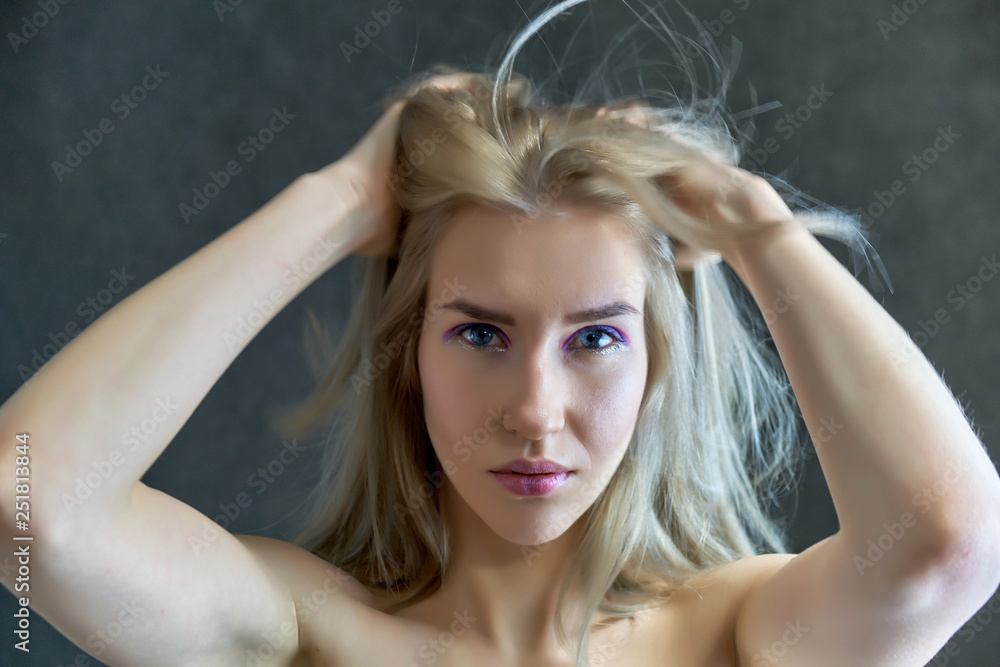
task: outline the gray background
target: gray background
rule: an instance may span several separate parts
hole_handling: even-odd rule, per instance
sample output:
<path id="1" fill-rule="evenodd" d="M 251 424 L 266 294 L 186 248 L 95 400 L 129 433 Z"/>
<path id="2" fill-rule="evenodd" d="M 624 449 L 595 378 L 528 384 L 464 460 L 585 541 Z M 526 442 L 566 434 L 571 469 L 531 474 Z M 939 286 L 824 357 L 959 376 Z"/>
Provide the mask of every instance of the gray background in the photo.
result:
<path id="1" fill-rule="evenodd" d="M 387 2 L 244 2 L 220 17 L 211 2 L 69 2 L 15 52 L 8 35 L 41 9 L 35 2 L 6 2 L 0 11 L 2 99 L 0 125 L 4 158 L 0 167 L 0 401 L 15 392 L 35 354 L 50 356 L 67 324 L 88 325 L 87 299 L 99 297 L 117 269 L 135 276 L 109 306 L 164 272 L 252 213 L 302 173 L 315 170 L 340 157 L 378 117 L 380 96 L 403 76 L 440 62 L 479 69 L 539 7 L 539 3 L 401 0 L 402 11 L 348 64 L 340 48 Z M 994 415 L 1000 411 L 998 346 L 1000 279 L 986 281 L 959 309 L 948 293 L 969 280 L 998 249 L 1000 190 L 997 186 L 1000 12 L 995 2 L 929 0 L 895 5 L 898 30 L 882 33 L 878 21 L 891 21 L 894 4 L 863 0 L 778 2 L 716 0 L 689 4 L 726 45 L 736 36 L 745 49 L 729 104 L 736 111 L 749 107 L 748 82 L 763 103 L 776 100 L 785 106 L 758 117 L 759 143 L 772 136 L 781 148 L 759 167 L 784 176 L 820 200 L 853 209 L 869 209 L 897 178 L 906 188 L 873 222 L 872 231 L 896 291 L 875 296 L 913 336 L 941 308 L 949 321 L 916 342 L 967 406 L 995 461 L 1000 449 Z M 297 457 L 264 489 L 249 486 L 248 476 L 275 459 L 283 445 L 267 426 L 272 409 L 303 399 L 312 386 L 301 349 L 301 320 L 306 304 L 342 322 L 348 313 L 349 259 L 323 276 L 261 331 L 216 386 L 143 480 L 212 516 L 242 492 L 253 499 L 230 527 L 237 532 L 289 538 L 314 467 L 308 454 Z M 838 530 L 835 515 L 818 463 L 810 459 L 797 496 L 785 497 L 793 551 L 800 551 Z M 64 665 L 97 664 L 35 614 L 30 658 L 11 649 L 12 595 L 0 594 L 0 663 Z M 1000 665 L 1000 623 L 986 607 L 931 664 Z M 635 20 L 618 0 L 599 0 L 599 20 L 579 33 L 584 55 L 603 52 L 606 37 Z M 243 170 L 188 224 L 177 207 L 234 158 Z M 58 181 L 51 165 L 107 116 L 115 127 L 79 166 Z M 275 106 L 296 116 L 251 163 L 238 153 L 239 142 L 266 125 Z M 170 74 L 124 119 L 111 102 L 141 82 L 148 65 Z M 806 101 L 814 84 L 834 93 L 791 137 L 775 124 Z M 960 135 L 914 183 L 904 164 L 932 145 L 940 127 Z M 542 31 L 546 43 L 556 55 L 581 18 L 580 12 Z M 517 64 L 551 65 L 547 49 L 535 41 Z M 672 4 L 664 4 L 688 35 L 693 29 Z M 1000 594 L 987 605 L 1000 611 Z"/>

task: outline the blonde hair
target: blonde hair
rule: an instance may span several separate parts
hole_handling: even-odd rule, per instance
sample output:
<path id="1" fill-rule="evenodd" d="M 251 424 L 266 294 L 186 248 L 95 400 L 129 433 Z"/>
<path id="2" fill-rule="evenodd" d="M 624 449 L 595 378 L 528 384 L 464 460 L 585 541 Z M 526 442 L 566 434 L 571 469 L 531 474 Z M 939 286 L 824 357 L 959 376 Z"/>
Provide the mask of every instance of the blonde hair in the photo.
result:
<path id="1" fill-rule="evenodd" d="M 548 105 L 525 77 L 510 71 L 514 54 L 546 21 L 581 0 L 569 0 L 537 17 L 519 36 L 496 74 L 464 74 L 462 86 L 447 90 L 425 85 L 431 75 L 461 72 L 442 65 L 414 77 L 383 101 L 384 109 L 403 98 L 392 181 L 403 215 L 397 256 L 358 259 L 361 275 L 348 324 L 336 349 L 312 312 L 310 352 L 325 376 L 310 399 L 278 423 L 282 434 L 301 436 L 326 423 L 337 436 L 324 443 L 322 471 L 308 524 L 294 541 L 356 578 L 375 594 L 395 596 L 389 611 L 401 609 L 436 591 L 449 562 L 448 529 L 440 512 L 438 493 L 445 478 L 424 424 L 416 357 L 421 328 L 440 302 L 427 294 L 431 255 L 439 234 L 458 206 L 473 204 L 510 213 L 512 225 L 527 224 L 567 203 L 615 213 L 644 249 L 647 285 L 644 307 L 648 373 L 636 428 L 621 464 L 585 516 L 584 536 L 559 596 L 557 632 L 565 645 L 564 598 L 572 582 L 582 587 L 586 614 L 577 649 L 578 666 L 585 664 L 591 622 L 596 611 L 618 619 L 659 604 L 686 578 L 762 551 L 787 552 L 783 532 L 766 510 L 794 481 L 799 439 L 796 402 L 777 355 L 768 348 L 759 312 L 719 263 L 699 262 L 692 272 L 676 271 L 671 235 L 696 247 L 726 249 L 776 225 L 779 221 L 710 227 L 677 208 L 656 182 L 709 156 L 735 166 L 741 154 L 722 106 L 726 86 L 713 98 L 641 107 L 646 122 L 635 122 L 632 97 L 604 102 L 610 113 L 598 115 L 596 104 Z M 803 226 L 856 247 L 865 243 L 857 219 L 825 206 L 802 207 L 807 197 L 777 182 Z M 681 38 L 663 28 L 676 47 Z"/>

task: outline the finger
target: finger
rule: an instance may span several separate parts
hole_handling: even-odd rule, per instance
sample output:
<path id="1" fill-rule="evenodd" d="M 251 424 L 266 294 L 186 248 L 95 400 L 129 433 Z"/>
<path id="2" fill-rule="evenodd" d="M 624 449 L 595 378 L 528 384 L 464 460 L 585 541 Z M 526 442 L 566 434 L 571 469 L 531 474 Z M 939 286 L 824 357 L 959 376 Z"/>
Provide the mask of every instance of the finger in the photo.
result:
<path id="1" fill-rule="evenodd" d="M 678 271 L 692 271 L 696 264 L 714 264 L 722 261 L 721 255 L 717 252 L 705 250 L 696 250 L 680 242 L 675 242 L 674 246 L 675 250 L 675 269 Z"/>
<path id="2" fill-rule="evenodd" d="M 426 82 L 426 85 L 443 90 L 448 90 L 461 87 L 467 83 L 470 78 L 469 73 L 456 73 L 447 75 L 440 75 L 433 77 Z"/>
<path id="3" fill-rule="evenodd" d="M 645 110 L 647 108 L 644 103 L 637 101 L 633 101 L 612 110 L 605 106 L 600 107 L 594 115 L 598 118 L 610 118 L 621 119 L 634 125 L 648 129 L 651 127 L 652 123 L 651 119 Z"/>

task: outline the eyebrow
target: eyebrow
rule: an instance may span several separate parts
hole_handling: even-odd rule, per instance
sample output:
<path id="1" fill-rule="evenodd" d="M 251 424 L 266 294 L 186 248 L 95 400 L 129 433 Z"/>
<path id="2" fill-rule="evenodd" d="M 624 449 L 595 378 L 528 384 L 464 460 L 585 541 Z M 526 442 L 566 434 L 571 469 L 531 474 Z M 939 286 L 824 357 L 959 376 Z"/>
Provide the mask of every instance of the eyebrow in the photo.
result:
<path id="1" fill-rule="evenodd" d="M 619 301 L 614 303 L 594 308 L 567 314 L 564 318 L 564 323 L 577 323 L 610 319 L 625 314 L 642 315 L 639 311 L 627 302 Z M 460 298 L 441 307 L 462 313 L 473 319 L 487 320 L 510 326 L 516 325 L 512 315 L 488 309 Z"/>

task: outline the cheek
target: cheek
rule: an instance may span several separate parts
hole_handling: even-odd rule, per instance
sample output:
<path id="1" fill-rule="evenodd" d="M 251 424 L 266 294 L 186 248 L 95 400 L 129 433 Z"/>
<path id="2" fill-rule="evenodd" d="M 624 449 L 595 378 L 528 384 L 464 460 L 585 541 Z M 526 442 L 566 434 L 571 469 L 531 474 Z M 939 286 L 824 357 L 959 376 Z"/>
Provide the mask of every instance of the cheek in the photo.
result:
<path id="1" fill-rule="evenodd" d="M 645 358 L 641 364 L 631 364 L 606 377 L 600 387 L 585 388 L 586 394 L 580 397 L 587 407 L 579 412 L 583 430 L 585 434 L 582 438 L 587 445 L 593 468 L 615 467 L 623 456 L 633 432 L 644 388 L 646 373 Z"/>
<path id="2" fill-rule="evenodd" d="M 472 375 L 454 363 L 453 356 L 440 346 L 421 344 L 417 353 L 427 430 L 439 459 L 443 464 L 447 461 L 462 463 L 470 459 L 468 448 L 463 446 L 464 442 L 475 435 L 477 428 L 483 426 L 482 419 L 477 420 L 476 415 L 486 415 L 488 398 L 483 377 Z"/>

